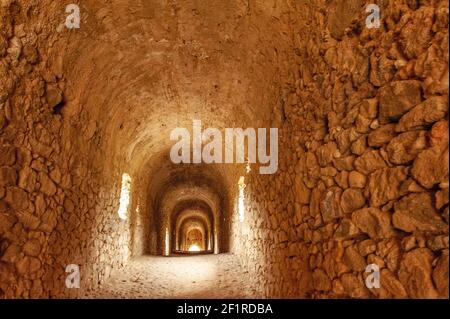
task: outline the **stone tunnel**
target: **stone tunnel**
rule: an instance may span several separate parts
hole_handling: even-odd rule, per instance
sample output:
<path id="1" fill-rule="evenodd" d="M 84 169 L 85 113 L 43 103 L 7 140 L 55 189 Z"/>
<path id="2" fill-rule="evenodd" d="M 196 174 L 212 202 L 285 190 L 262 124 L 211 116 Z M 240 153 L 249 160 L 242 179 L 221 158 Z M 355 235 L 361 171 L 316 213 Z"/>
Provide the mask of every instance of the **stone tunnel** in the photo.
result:
<path id="1" fill-rule="evenodd" d="M 448 298 L 448 220 L 449 216 L 448 145 L 448 2 L 439 0 L 366 1 L 362 0 L 230 0 L 108 0 L 102 1 L 0 0 L 0 298 L 419 298 Z M 239 160 L 175 162 L 170 157 L 175 142 L 170 133 L 181 127 L 195 139 L 196 122 L 211 133 L 224 132 L 228 128 L 278 129 L 276 171 L 261 175 L 262 164 L 251 158 L 251 134 L 246 136 L 250 151 Z M 379 26 L 370 26 L 367 8 L 373 1 L 379 8 Z M 379 273 L 379 285 L 367 285 L 373 270 Z M 186 155 L 195 159 L 195 146 Z"/>

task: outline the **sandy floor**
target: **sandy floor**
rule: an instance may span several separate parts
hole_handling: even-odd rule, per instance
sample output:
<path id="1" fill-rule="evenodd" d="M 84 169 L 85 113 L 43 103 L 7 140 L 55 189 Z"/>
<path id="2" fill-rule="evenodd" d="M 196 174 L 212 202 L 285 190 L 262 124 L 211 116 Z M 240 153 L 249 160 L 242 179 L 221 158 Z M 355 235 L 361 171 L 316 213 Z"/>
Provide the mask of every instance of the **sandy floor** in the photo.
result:
<path id="1" fill-rule="evenodd" d="M 222 254 L 218 255 L 184 256 L 171 257 L 144 256 L 131 260 L 124 270 L 114 272 L 109 280 L 101 286 L 99 290 L 89 293 L 86 298 L 249 298 L 256 297 L 256 293 L 252 286 L 247 273 L 243 271 L 236 257 L 230 254 Z"/>

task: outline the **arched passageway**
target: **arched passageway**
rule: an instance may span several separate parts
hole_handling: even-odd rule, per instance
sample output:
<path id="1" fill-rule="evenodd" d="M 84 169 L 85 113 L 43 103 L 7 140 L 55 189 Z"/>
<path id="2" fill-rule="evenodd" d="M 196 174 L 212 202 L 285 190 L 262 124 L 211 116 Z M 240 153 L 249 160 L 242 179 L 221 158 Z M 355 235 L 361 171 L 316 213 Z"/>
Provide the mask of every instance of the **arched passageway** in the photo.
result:
<path id="1" fill-rule="evenodd" d="M 174 218 L 175 224 L 172 228 L 173 230 L 173 252 L 212 252 L 215 246 L 214 241 L 216 232 L 214 230 L 214 220 L 212 214 L 208 214 L 199 209 L 195 209 L 191 207 L 190 209 L 186 209 L 182 211 Z"/>
<path id="2" fill-rule="evenodd" d="M 68 28 L 65 1 L 0 0 L 0 298 L 146 297 L 389 298 L 448 298 L 448 3 L 443 0 L 402 0 L 378 2 L 382 21 L 376 28 L 369 27 L 367 7 L 372 1 L 210 0 L 160 0 L 80 1 L 80 28 Z M 367 266 L 378 269 L 383 281 L 380 290 L 367 287 Z M 67 285 L 68 268 L 81 273 L 79 288 Z M 241 139 L 245 147 L 228 147 L 226 129 L 242 129 L 228 139 L 236 146 Z M 186 152 L 173 151 L 176 142 L 189 140 Z"/>

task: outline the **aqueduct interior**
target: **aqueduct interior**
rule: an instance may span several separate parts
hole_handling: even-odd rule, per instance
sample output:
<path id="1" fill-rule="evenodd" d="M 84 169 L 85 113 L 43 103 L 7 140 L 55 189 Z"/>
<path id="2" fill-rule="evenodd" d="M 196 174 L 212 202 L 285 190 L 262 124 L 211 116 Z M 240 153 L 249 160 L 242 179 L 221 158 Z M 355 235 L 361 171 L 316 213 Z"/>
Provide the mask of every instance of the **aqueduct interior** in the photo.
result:
<path id="1" fill-rule="evenodd" d="M 316 298 L 448 298 L 448 1 L 414 0 L 379 1 L 382 22 L 380 28 L 366 28 L 366 6 L 373 1 L 299 0 L 200 1 L 196 0 L 74 0 L 81 10 L 80 28 L 66 28 L 66 1 L 38 0 L 0 0 L 0 298 L 112 297 L 149 298 L 219 297 Z M 170 159 L 172 129 L 191 128 L 193 119 L 201 120 L 204 128 L 278 128 L 278 171 L 274 174 L 259 174 L 257 163 L 174 164 Z M 369 263 L 379 266 L 382 287 L 370 290 L 365 283 Z M 81 280 L 79 289 L 67 288 L 66 266 L 78 264 Z"/>

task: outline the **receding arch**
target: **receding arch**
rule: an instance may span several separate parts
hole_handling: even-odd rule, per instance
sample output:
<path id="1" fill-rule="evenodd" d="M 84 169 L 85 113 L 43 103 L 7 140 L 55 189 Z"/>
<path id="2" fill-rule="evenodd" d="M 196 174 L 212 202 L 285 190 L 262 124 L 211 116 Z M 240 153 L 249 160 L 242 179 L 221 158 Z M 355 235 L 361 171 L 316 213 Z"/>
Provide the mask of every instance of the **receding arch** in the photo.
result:
<path id="1" fill-rule="evenodd" d="M 180 203 L 174 210 L 171 217 L 172 228 L 172 251 L 175 252 L 182 250 L 180 245 L 181 229 L 186 222 L 195 220 L 203 224 L 205 229 L 205 240 L 206 246 L 204 250 L 207 252 L 212 252 L 219 247 L 219 240 L 217 235 L 217 225 L 216 220 L 218 217 L 206 203 L 201 201 L 186 201 Z"/>
<path id="2" fill-rule="evenodd" d="M 185 252 L 193 253 L 191 252 L 199 253 L 206 252 L 208 244 L 208 236 L 207 238 L 208 231 L 203 221 L 199 219 L 193 218 L 189 218 L 182 223 L 177 231 L 179 233 L 178 238 L 178 242 L 174 244 L 178 246 L 177 252 L 187 253 Z"/>

